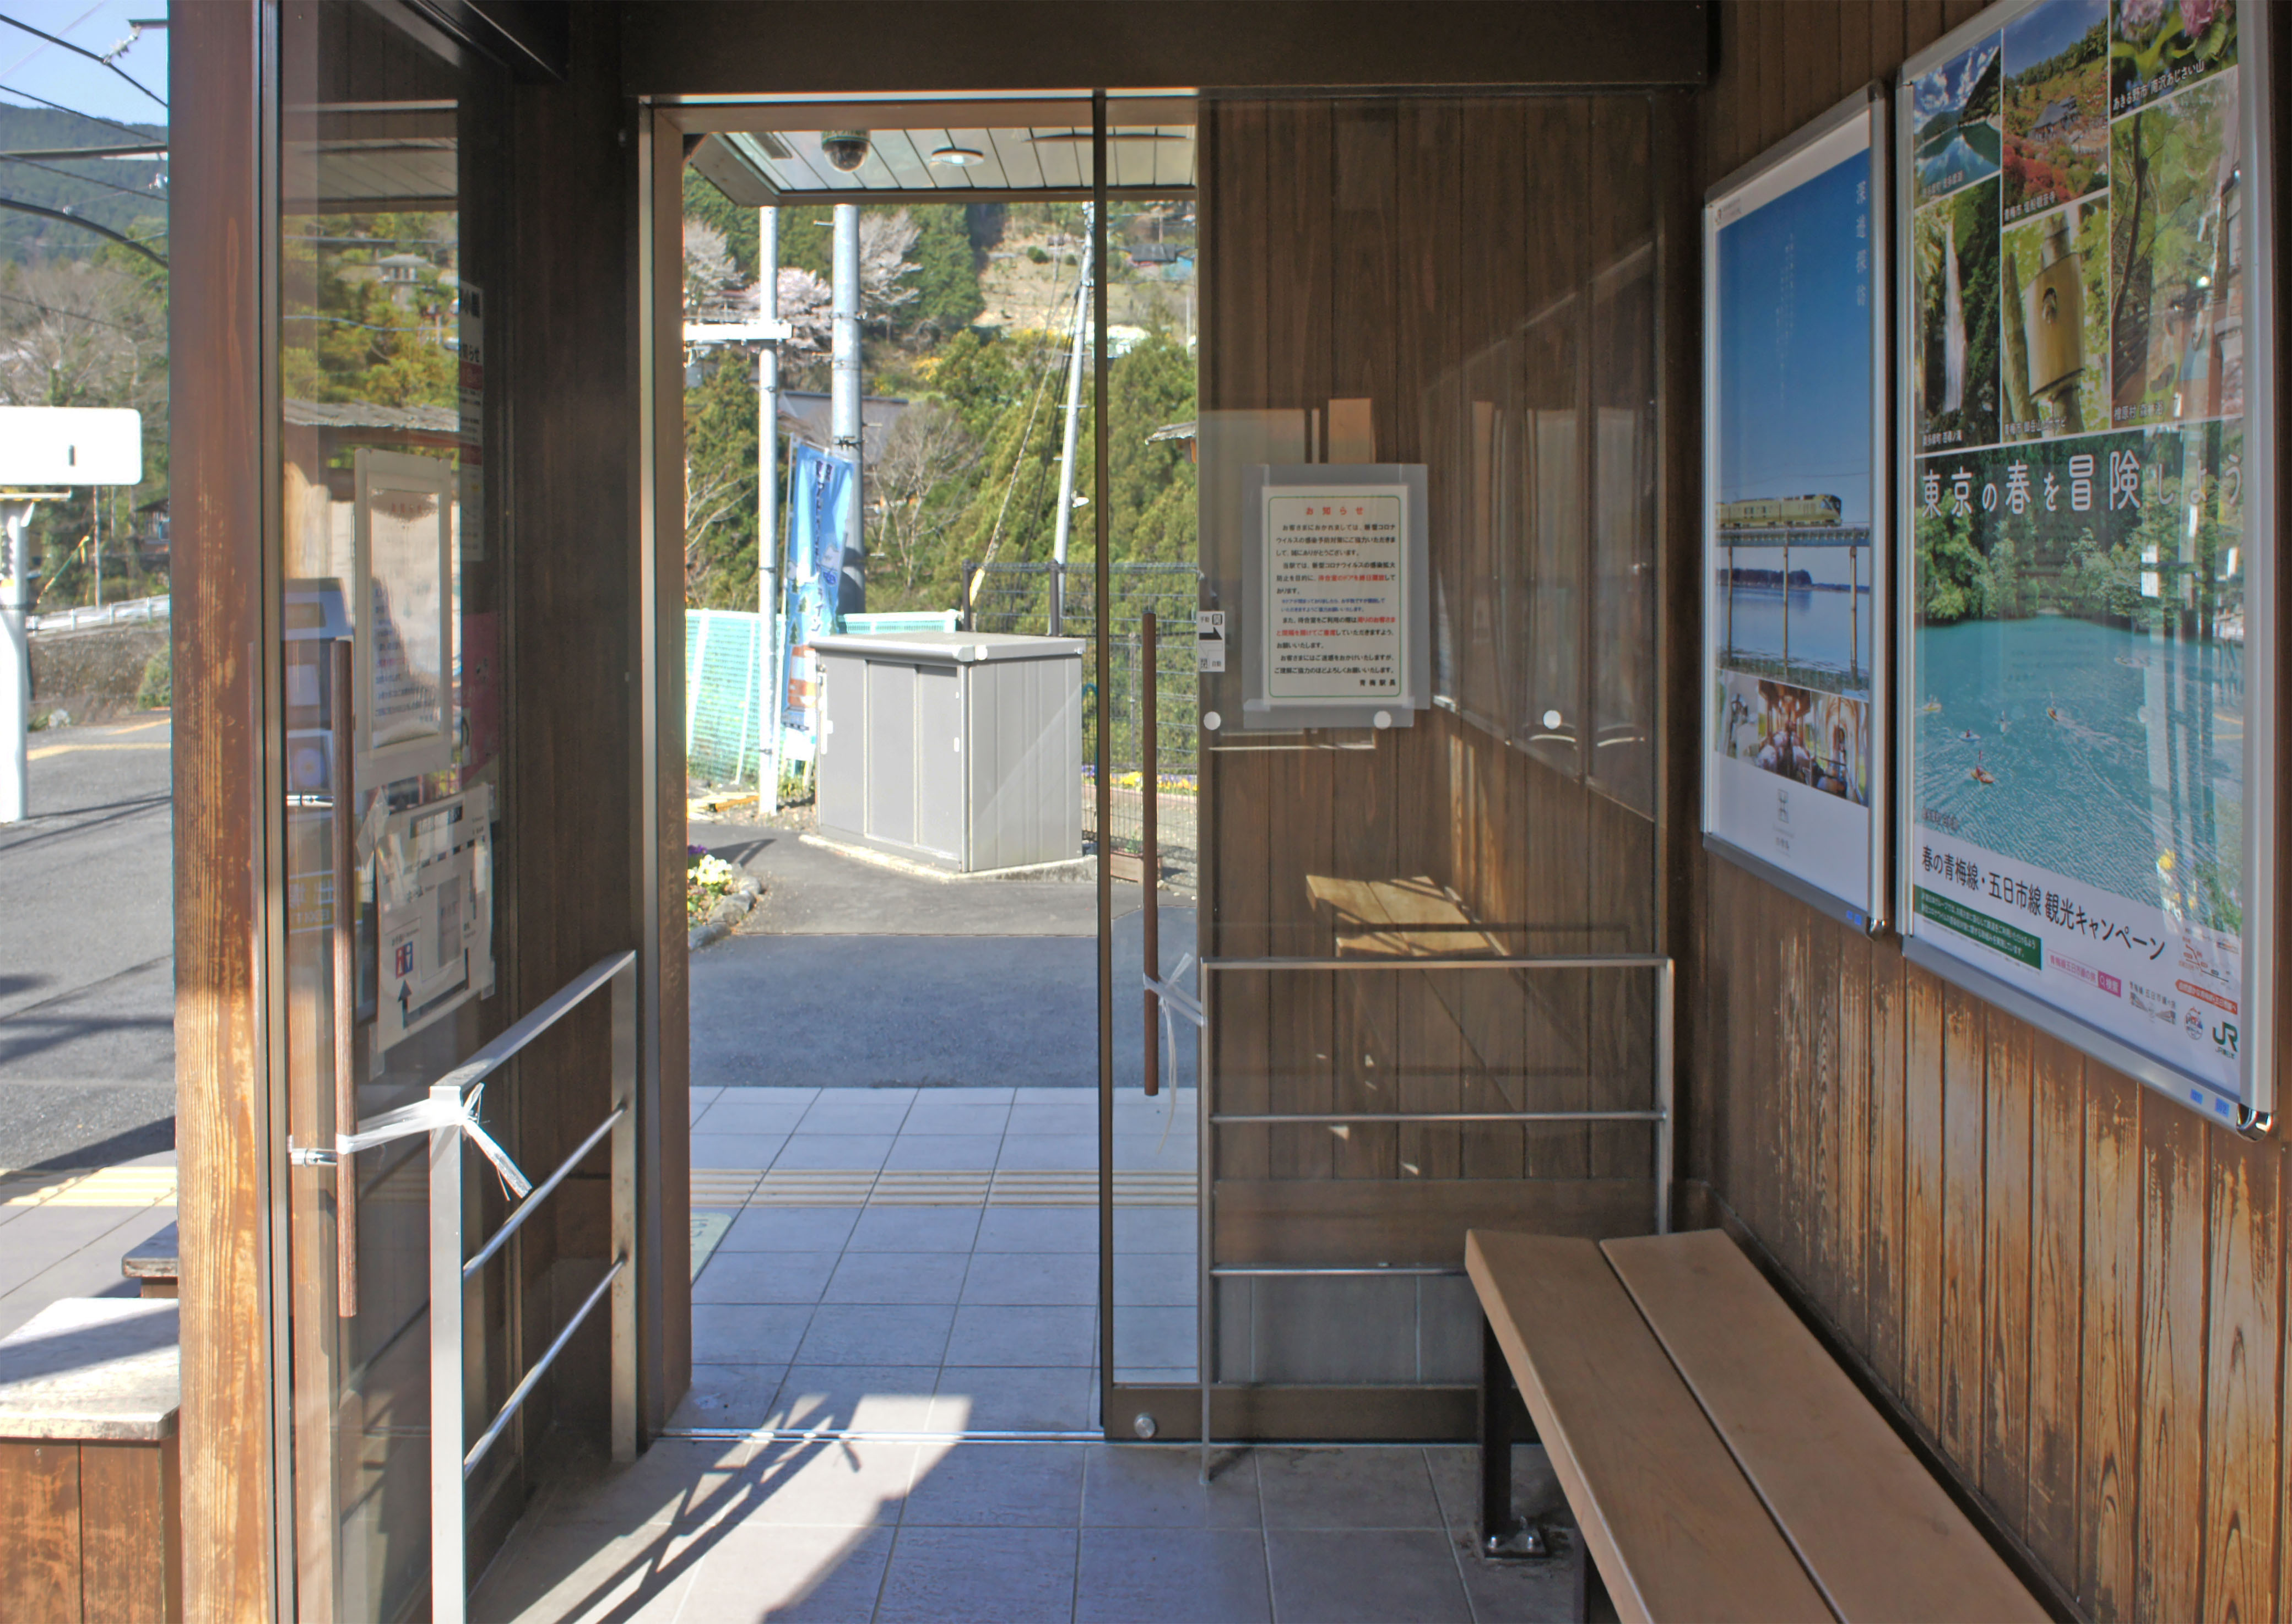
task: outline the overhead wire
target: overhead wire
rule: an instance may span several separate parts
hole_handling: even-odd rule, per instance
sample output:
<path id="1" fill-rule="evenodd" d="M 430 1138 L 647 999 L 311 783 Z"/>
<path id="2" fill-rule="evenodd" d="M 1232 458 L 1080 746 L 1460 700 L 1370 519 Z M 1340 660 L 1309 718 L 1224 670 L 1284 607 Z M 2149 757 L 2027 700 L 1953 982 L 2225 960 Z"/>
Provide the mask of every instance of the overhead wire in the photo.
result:
<path id="1" fill-rule="evenodd" d="M 130 188 L 94 177 L 79 175 L 46 163 L 0 154 L 0 162 L 12 163 L 40 170 L 65 178 L 100 187 L 131 197 L 164 199 L 164 194 L 157 194 L 148 189 Z"/>
<path id="2" fill-rule="evenodd" d="M 20 29 L 92 61 L 109 71 L 163 109 L 168 107 L 165 100 L 134 78 L 116 63 L 99 54 L 4 13 L 0 13 L 0 23 Z"/>
<path id="3" fill-rule="evenodd" d="M 0 293 L 0 301 L 36 310 L 48 315 L 107 326 L 135 337 L 150 337 L 150 334 L 125 325 L 81 312 L 70 310 L 13 294 Z"/>
<path id="4" fill-rule="evenodd" d="M 52 109 L 102 125 L 145 141 L 152 139 L 149 129 L 139 129 L 116 120 L 87 113 L 12 85 L 0 84 L 0 90 L 8 95 L 20 97 Z"/>

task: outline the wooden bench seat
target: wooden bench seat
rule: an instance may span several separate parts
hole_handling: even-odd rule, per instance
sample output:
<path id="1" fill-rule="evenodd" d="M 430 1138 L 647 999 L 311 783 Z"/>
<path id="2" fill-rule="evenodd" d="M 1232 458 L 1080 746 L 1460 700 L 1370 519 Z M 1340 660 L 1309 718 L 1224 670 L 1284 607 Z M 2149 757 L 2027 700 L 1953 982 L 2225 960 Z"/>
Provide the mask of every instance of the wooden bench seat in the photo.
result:
<path id="1" fill-rule="evenodd" d="M 1628 1620 L 2042 1620 L 2047 1615 L 1739 1249 L 1717 1230 L 1605 1242 L 1473 1231 L 1466 1262 L 1485 1314 L 1489 1354 L 1483 1396 L 1484 1524 L 1501 1534 L 1510 1525 L 1506 1371 L 1516 1385 L 1619 1617 Z"/>

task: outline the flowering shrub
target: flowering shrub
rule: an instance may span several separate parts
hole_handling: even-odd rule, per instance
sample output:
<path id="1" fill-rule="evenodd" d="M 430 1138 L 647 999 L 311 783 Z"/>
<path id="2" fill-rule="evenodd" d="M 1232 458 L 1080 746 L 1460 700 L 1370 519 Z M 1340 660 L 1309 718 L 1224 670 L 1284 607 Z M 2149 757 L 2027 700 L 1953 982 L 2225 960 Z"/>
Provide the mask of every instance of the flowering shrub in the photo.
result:
<path id="1" fill-rule="evenodd" d="M 688 926 L 696 926 L 706 918 L 718 903 L 732 891 L 741 877 L 738 868 L 695 845 L 688 848 L 687 892 Z"/>

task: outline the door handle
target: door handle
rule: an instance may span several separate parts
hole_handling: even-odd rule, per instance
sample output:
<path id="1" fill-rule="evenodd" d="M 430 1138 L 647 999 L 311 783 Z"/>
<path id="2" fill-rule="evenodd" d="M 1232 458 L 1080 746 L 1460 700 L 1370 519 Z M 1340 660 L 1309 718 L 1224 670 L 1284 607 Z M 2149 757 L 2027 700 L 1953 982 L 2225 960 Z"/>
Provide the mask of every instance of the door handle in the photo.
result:
<path id="1" fill-rule="evenodd" d="M 1142 955 L 1147 987 L 1143 1001 L 1143 1092 L 1150 1097 L 1158 1093 L 1159 1056 L 1159 1000 L 1154 989 L 1160 980 L 1158 942 L 1158 772 L 1157 690 L 1157 625 L 1155 614 L 1150 609 L 1142 615 L 1140 652 L 1142 663 L 1140 728 L 1143 805 L 1142 820 Z"/>
<path id="2" fill-rule="evenodd" d="M 331 646 L 330 720 L 334 778 L 331 824 L 334 902 L 332 939 L 333 1084 L 335 1130 L 337 1138 L 358 1131 L 354 1067 L 357 969 L 353 704 L 354 640 L 339 637 Z M 354 1154 L 343 1153 L 335 1159 L 338 1314 L 353 1319 L 359 1312 L 358 1249 L 358 1190 Z"/>

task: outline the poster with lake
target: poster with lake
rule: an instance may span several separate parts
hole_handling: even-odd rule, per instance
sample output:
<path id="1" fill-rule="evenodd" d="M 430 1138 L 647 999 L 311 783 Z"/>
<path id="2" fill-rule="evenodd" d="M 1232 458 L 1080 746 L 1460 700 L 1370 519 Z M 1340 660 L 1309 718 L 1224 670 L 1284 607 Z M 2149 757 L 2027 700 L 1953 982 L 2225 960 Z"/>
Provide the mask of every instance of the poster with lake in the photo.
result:
<path id="1" fill-rule="evenodd" d="M 1917 158 L 1908 200 L 1907 455 L 1898 491 L 1912 549 L 1912 626 L 1897 711 L 1906 740 L 1904 888 L 1913 938 L 2075 1017 L 2065 1032 L 2094 1031 L 2169 1067 L 2193 1104 L 2223 1117 L 2247 1095 L 2247 580 L 2264 519 L 2248 504 L 2248 458 L 2268 438 L 2246 418 L 2243 371 L 2250 88 L 2238 71 L 2236 0 L 2044 0 L 1995 11 L 1997 31 L 1938 64 L 1905 69 L 1922 154 L 1951 94 L 1979 112 L 1990 79 L 2004 136 L 2002 173 L 1940 183 Z"/>
<path id="2" fill-rule="evenodd" d="M 1875 212 L 1877 108 L 1862 99 L 1753 172 L 1716 190 L 1707 206 L 1707 262 L 1709 283 L 1707 480 L 1713 499 L 1706 530 L 1707 697 L 1704 829 L 1716 842 L 1792 876 L 1866 921 L 1874 910 L 1873 813 L 1884 719 L 1875 705 L 1890 613 L 1880 517 L 1874 510 L 1876 358 L 1882 341 L 1873 280 L 1882 256 Z"/>

